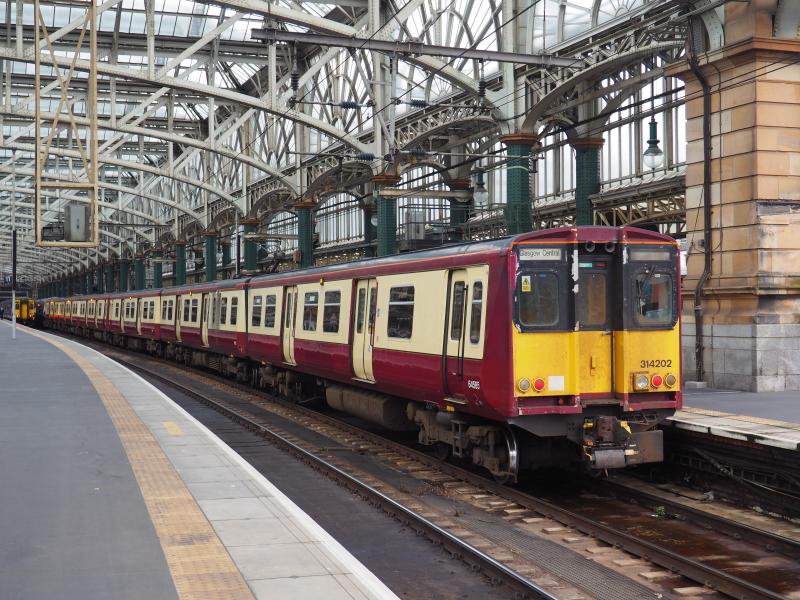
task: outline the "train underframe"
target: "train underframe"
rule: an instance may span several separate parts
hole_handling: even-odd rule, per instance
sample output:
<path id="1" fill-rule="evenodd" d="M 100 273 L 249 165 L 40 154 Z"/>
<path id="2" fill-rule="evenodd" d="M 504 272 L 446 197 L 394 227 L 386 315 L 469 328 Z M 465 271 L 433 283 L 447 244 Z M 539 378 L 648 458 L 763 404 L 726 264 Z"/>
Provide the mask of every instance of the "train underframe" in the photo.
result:
<path id="1" fill-rule="evenodd" d="M 513 419 L 508 423 L 499 423 L 464 413 L 441 410 L 437 407 L 361 389 L 283 368 L 169 343 L 79 327 L 65 327 L 71 333 L 93 338 L 120 347 L 143 352 L 192 367 L 206 369 L 245 384 L 295 400 L 323 397 L 330 407 L 395 432 L 416 432 L 418 442 L 441 458 L 454 457 L 483 468 L 500 481 L 515 481 L 520 472 L 571 465 L 597 472 L 610 469 L 663 460 L 662 432 L 656 426 L 674 411 L 668 410 L 651 410 L 622 415 L 620 406 L 592 406 L 577 415 L 535 415 Z"/>

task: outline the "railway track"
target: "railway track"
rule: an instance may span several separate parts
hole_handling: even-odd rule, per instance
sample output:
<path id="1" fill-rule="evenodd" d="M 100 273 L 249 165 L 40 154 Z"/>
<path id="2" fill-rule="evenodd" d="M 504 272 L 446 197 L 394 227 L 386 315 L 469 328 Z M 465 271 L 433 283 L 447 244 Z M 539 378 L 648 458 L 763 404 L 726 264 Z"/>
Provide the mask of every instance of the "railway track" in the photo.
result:
<path id="1" fill-rule="evenodd" d="M 360 452 L 380 454 L 382 458 L 443 489 L 473 497 L 474 503 L 496 512 L 501 510 L 505 518 L 514 522 L 554 521 L 569 529 L 594 538 L 715 591 L 736 598 L 786 598 L 785 594 L 690 557 L 576 511 L 520 490 L 500 485 L 482 476 L 361 428 L 299 405 L 271 397 L 267 400 L 261 392 L 216 376 L 192 371 L 194 381 L 200 379 L 213 388 L 225 387 L 244 402 L 295 421 L 317 432 L 344 440 Z M 423 515 L 425 508 L 414 509 L 396 499 L 396 490 L 386 491 L 386 486 L 368 476 L 356 477 L 345 461 L 321 457 L 295 436 L 265 423 L 249 411 L 212 397 L 209 392 L 199 392 L 196 386 L 180 384 L 174 376 L 147 367 L 116 350 L 100 346 L 105 353 L 125 365 L 177 389 L 262 435 L 375 504 L 497 581 L 502 581 L 522 597 L 549 598 L 555 597 L 543 587 L 532 582 L 523 569 L 516 570 L 472 544 L 452 532 L 464 529 L 458 525 L 447 527 Z M 696 524 L 701 534 L 711 531 L 724 533 L 733 540 L 745 541 L 765 551 L 795 560 L 800 556 L 800 543 L 757 528 L 745 526 L 720 517 L 610 482 L 601 482 L 598 487 L 641 505 L 665 507 L 670 516 Z M 173 371 L 182 371 L 179 367 L 163 361 L 155 361 Z"/>

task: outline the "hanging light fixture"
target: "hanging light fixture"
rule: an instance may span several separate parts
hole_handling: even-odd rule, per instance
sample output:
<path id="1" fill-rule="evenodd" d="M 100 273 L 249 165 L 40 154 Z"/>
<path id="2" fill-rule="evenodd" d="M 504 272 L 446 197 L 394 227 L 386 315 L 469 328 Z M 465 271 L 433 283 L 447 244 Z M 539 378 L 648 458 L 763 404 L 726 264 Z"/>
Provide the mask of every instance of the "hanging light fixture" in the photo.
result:
<path id="1" fill-rule="evenodd" d="M 649 138 L 647 142 L 648 146 L 643 155 L 643 160 L 645 167 L 654 170 L 662 166 L 664 162 L 664 152 L 660 149 L 657 128 L 657 123 L 654 117 L 654 81 L 651 79 L 651 106 L 653 114 L 649 123 Z"/>
<path id="2" fill-rule="evenodd" d="M 474 177 L 473 196 L 474 209 L 487 209 L 489 206 L 489 193 L 485 186 L 484 177 L 484 169 L 476 169 L 472 172 Z"/>

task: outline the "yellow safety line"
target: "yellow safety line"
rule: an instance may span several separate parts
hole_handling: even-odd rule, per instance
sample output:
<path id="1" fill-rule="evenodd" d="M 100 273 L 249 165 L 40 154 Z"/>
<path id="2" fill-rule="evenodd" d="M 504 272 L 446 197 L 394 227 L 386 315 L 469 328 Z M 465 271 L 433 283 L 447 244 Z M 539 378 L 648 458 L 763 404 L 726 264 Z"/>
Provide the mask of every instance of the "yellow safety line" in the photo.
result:
<path id="1" fill-rule="evenodd" d="M 253 594 L 224 546 L 155 438 L 112 382 L 92 363 L 65 344 L 35 331 L 25 331 L 60 349 L 84 371 L 100 397 L 115 427 L 126 452 L 163 550 L 179 599 L 253 599 Z"/>

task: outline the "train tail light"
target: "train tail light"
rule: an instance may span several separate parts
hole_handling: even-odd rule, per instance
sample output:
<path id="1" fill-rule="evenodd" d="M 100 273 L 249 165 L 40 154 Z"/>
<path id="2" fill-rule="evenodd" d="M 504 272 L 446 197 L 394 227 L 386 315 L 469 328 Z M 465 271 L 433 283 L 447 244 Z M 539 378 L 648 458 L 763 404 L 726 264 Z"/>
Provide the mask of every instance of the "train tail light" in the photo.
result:
<path id="1" fill-rule="evenodd" d="M 674 374 L 668 373 L 665 377 L 664 381 L 667 387 L 673 387 L 677 382 L 677 378 Z"/>
<path id="2" fill-rule="evenodd" d="M 635 374 L 633 380 L 634 388 L 639 391 L 643 391 L 649 389 L 650 381 L 647 375 L 643 374 Z"/>
<path id="3" fill-rule="evenodd" d="M 533 385 L 536 391 L 541 391 L 545 388 L 545 383 L 543 379 L 539 378 L 536 378 Z"/>
<path id="4" fill-rule="evenodd" d="M 664 382 L 662 376 L 658 375 L 653 375 L 651 379 L 651 381 L 652 387 L 656 388 L 660 387 L 663 383 Z"/>

